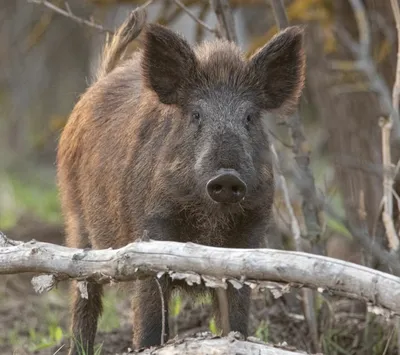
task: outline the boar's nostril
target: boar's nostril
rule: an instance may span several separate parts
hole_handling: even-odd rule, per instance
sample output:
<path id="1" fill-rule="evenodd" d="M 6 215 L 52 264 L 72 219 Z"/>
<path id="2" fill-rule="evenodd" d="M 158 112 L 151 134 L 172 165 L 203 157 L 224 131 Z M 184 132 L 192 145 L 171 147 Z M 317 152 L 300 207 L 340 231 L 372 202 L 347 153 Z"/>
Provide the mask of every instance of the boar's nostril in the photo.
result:
<path id="1" fill-rule="evenodd" d="M 208 181 L 207 186 L 207 192 L 210 198 L 216 202 L 221 203 L 236 203 L 241 201 L 244 197 L 247 189 L 246 185 L 240 178 L 236 173 L 228 172 L 230 173 L 223 173 L 215 177 Z"/>
<path id="2" fill-rule="evenodd" d="M 211 187 L 213 190 L 213 192 L 218 194 L 222 192 L 223 187 L 219 184 L 216 184 Z"/>

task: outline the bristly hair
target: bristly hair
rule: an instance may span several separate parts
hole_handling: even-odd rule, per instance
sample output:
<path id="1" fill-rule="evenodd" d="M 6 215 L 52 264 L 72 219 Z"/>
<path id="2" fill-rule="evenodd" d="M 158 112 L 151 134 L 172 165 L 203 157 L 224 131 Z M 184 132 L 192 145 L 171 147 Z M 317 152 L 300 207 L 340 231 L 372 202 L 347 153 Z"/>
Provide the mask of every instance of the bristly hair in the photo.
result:
<path id="1" fill-rule="evenodd" d="M 192 89 L 211 91 L 217 87 L 225 86 L 240 94 L 251 93 L 257 105 L 263 109 L 279 113 L 290 114 L 297 104 L 304 85 L 305 75 L 305 58 L 303 44 L 303 28 L 299 26 L 289 27 L 276 35 L 248 60 L 237 45 L 232 42 L 219 39 L 197 45 L 193 48 L 182 36 L 163 26 L 155 24 L 146 25 L 143 56 L 141 63 L 144 82 L 146 86 L 157 93 L 160 101 L 165 104 L 177 104 L 181 106 L 185 105 L 188 93 Z"/>
<path id="2" fill-rule="evenodd" d="M 266 78 L 261 76 L 264 80 L 260 82 L 260 76 L 252 75 L 253 85 L 258 86 L 263 88 L 264 96 L 263 100 L 265 101 L 267 110 L 284 115 L 288 115 L 292 114 L 297 105 L 305 83 L 306 58 L 303 44 L 304 40 L 304 30 L 302 26 L 291 26 L 279 32 L 265 45 L 252 55 L 249 61 L 253 73 L 257 72 L 266 73 Z"/>
<path id="3" fill-rule="evenodd" d="M 303 37 L 304 31 L 301 26 L 292 26 L 278 33 L 265 45 L 256 52 L 248 61 L 244 54 L 238 46 L 232 42 L 221 39 L 201 43 L 194 48 L 197 64 L 196 75 L 191 79 L 205 89 L 211 89 L 216 86 L 224 85 L 241 94 L 251 91 L 259 104 L 265 109 L 283 115 L 291 114 L 297 105 L 305 83 L 305 55 L 303 45 Z"/>
<path id="4" fill-rule="evenodd" d="M 217 85 L 224 84 L 234 89 L 243 89 L 245 85 L 248 71 L 244 53 L 232 42 L 222 39 L 217 39 L 209 42 L 204 42 L 195 47 L 195 53 L 198 60 L 198 70 L 199 80 L 201 80 L 204 85 Z"/>

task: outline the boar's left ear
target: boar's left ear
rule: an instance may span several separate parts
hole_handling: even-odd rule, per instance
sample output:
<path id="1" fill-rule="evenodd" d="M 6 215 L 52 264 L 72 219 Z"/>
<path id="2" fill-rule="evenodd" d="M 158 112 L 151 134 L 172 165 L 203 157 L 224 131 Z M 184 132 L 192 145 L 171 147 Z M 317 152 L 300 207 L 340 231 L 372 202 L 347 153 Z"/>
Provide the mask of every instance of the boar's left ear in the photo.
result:
<path id="1" fill-rule="evenodd" d="M 156 92 L 161 102 L 165 104 L 179 104 L 187 88 L 187 83 L 193 75 L 196 65 L 196 57 L 188 42 L 168 28 L 157 24 L 148 24 L 144 36 L 144 52 L 142 62 L 142 67 L 144 78 L 146 85 Z"/>
<path id="2" fill-rule="evenodd" d="M 261 91 L 263 105 L 265 110 L 275 110 L 279 109 L 287 113 L 291 112 L 297 104 L 304 85 L 305 75 L 305 56 L 303 46 L 303 28 L 296 26 L 292 26 L 282 31 L 273 37 L 268 43 L 252 56 L 249 62 L 249 66 L 253 80 L 253 85 L 256 85 Z"/>

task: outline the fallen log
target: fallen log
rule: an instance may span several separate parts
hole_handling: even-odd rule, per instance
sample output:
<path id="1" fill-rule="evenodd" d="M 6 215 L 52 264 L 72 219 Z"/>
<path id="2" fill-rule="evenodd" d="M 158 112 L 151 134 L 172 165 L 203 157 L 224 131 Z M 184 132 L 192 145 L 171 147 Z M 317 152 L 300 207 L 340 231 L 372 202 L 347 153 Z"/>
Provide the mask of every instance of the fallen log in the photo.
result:
<path id="1" fill-rule="evenodd" d="M 178 340 L 173 340 L 160 347 L 133 352 L 133 354 L 150 355 L 179 355 L 183 354 L 188 355 L 220 355 L 235 354 L 258 355 L 304 355 L 308 353 L 292 350 L 284 346 L 275 346 L 265 343 L 254 338 L 249 338 L 245 342 L 238 333 L 232 332 L 225 337 L 220 337 L 212 336 L 209 332 L 205 332 L 194 337 L 189 337 Z M 121 355 L 129 355 L 127 353 Z"/>
<path id="2" fill-rule="evenodd" d="M 28 272 L 49 274 L 34 279 L 34 287 L 39 292 L 51 289 L 59 281 L 69 279 L 82 280 L 81 287 L 82 296 L 85 297 L 85 281 L 103 283 L 128 281 L 140 278 L 161 276 L 167 274 L 173 279 L 185 280 L 190 285 L 203 283 L 209 287 L 227 287 L 227 283 L 231 283 L 234 287 L 239 288 L 246 284 L 254 288 L 258 286 L 278 288 L 274 291 L 277 296 L 291 287 L 307 287 L 348 297 L 364 300 L 400 315 L 400 278 L 356 264 L 340 260 L 307 253 L 269 249 L 234 249 L 211 247 L 196 244 L 147 240 L 133 242 L 120 249 L 94 250 L 75 249 L 48 243 L 32 241 L 24 243 L 10 240 L 0 233 L 0 274 L 11 274 Z"/>

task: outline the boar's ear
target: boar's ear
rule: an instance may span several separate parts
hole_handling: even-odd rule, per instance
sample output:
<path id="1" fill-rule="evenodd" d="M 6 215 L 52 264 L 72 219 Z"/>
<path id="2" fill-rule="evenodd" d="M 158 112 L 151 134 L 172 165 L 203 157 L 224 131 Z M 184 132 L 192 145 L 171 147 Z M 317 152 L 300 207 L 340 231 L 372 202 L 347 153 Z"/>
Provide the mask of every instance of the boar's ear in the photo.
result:
<path id="1" fill-rule="evenodd" d="M 251 75 L 255 80 L 255 85 L 261 90 L 264 109 L 271 110 L 279 109 L 287 113 L 291 112 L 297 104 L 304 85 L 305 75 L 305 56 L 303 46 L 303 28 L 296 26 L 292 26 L 284 30 L 275 36 L 250 59 L 249 66 L 251 71 Z"/>
<path id="2" fill-rule="evenodd" d="M 142 68 L 145 82 L 147 86 L 156 92 L 161 102 L 165 104 L 179 104 L 186 90 L 189 79 L 193 77 L 193 73 L 196 65 L 196 58 L 194 52 L 186 41 L 181 37 L 166 27 L 156 24 L 148 24 L 144 36 L 144 53 L 142 63 Z"/>

